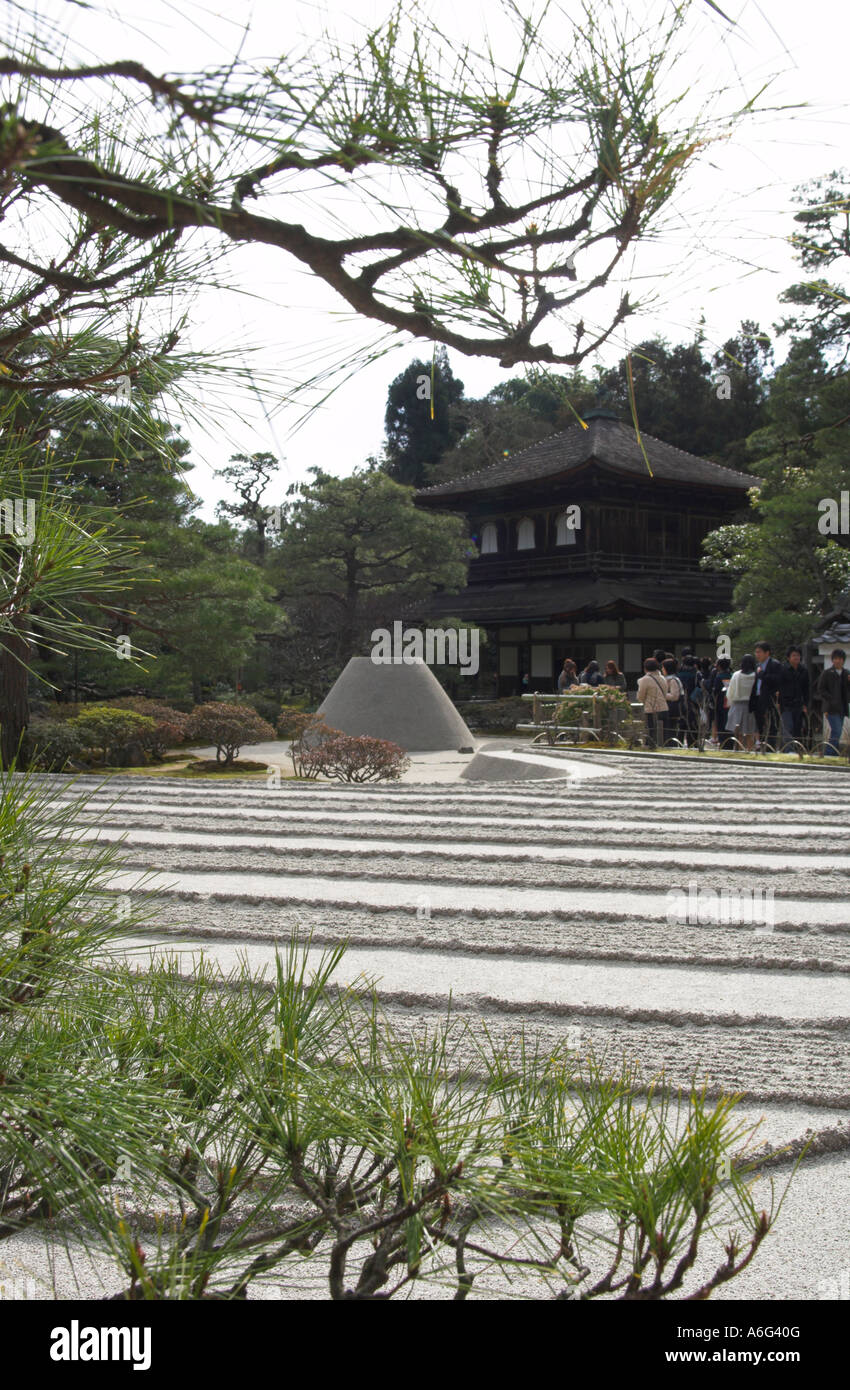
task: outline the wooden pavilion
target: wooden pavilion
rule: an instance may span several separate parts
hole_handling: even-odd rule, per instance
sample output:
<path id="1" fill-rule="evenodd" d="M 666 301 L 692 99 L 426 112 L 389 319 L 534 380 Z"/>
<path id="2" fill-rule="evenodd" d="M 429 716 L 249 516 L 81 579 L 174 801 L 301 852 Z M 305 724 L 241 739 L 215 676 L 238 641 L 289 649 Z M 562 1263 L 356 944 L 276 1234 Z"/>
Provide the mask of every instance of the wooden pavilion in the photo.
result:
<path id="1" fill-rule="evenodd" d="M 516 694 L 526 672 L 532 689 L 551 690 L 565 655 L 581 668 L 589 660 L 615 659 L 633 687 L 641 670 L 643 658 L 658 647 L 677 652 L 690 645 L 699 656 L 716 654 L 706 617 L 730 605 L 732 584 L 728 576 L 701 568 L 701 541 L 711 530 L 738 518 L 747 506 L 747 491 L 758 479 L 642 435 L 648 466 L 632 427 L 602 407 L 585 415 L 586 429 L 579 422 L 487 468 L 417 492 L 416 502 L 424 508 L 465 514 L 478 554 L 471 562 L 467 585 L 460 594 L 436 593 L 417 615 L 430 623 L 451 616 L 483 625 L 496 643 L 499 695 Z"/>

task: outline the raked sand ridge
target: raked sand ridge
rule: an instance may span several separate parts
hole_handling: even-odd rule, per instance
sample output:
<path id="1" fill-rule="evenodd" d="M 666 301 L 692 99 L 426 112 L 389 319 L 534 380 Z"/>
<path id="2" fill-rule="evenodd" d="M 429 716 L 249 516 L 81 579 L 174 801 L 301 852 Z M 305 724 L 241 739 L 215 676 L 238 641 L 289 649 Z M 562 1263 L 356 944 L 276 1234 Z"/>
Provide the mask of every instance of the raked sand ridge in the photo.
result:
<path id="1" fill-rule="evenodd" d="M 622 758 L 605 765 L 618 775 L 543 781 L 362 788 L 245 782 L 203 784 L 138 777 L 113 778 L 89 803 L 88 833 L 125 838 L 125 869 L 114 881 L 115 891 L 131 893 L 143 873 L 163 924 L 138 942 L 185 951 L 187 966 L 201 949 L 229 964 L 240 954 L 261 971 L 294 929 L 313 933 L 314 948 L 349 939 L 338 979 L 373 978 L 392 1016 L 411 1030 L 437 1018 L 447 1002 L 506 1038 L 525 1025 L 554 1042 L 570 1028 L 596 1050 L 640 1059 L 648 1074 L 662 1070 L 678 1086 L 695 1075 L 713 1091 L 741 1091 L 745 1116 L 764 1119 L 763 1141 L 777 1147 L 816 1135 L 815 1152 L 797 1176 L 776 1227 L 750 1269 L 715 1297 L 812 1298 L 850 1265 L 850 777 L 834 770 L 706 765 Z M 670 922 L 667 915 L 670 891 L 734 896 L 758 886 L 773 893 L 773 921 Z M 770 1171 L 782 1181 L 790 1170 L 780 1162 Z M 57 797 L 69 794 L 65 779 L 55 778 Z"/>

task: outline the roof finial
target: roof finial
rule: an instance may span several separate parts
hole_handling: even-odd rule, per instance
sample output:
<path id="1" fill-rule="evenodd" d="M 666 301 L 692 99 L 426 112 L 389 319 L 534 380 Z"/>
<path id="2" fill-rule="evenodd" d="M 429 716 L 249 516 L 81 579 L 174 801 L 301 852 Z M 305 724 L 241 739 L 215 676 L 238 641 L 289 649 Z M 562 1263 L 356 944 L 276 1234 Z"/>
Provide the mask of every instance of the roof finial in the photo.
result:
<path id="1" fill-rule="evenodd" d="M 596 402 L 591 409 L 583 413 L 584 420 L 588 420 L 596 418 L 619 420 L 619 414 L 617 410 L 612 390 L 599 379 L 596 391 Z"/>

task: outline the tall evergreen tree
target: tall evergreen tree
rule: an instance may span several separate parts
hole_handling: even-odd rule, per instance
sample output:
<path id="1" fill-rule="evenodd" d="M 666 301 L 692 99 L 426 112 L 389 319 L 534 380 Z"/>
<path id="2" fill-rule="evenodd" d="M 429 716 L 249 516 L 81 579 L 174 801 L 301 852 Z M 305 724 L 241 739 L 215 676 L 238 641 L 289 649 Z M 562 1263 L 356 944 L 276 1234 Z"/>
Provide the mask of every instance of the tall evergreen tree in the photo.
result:
<path id="1" fill-rule="evenodd" d="M 415 358 L 389 386 L 385 418 L 386 438 L 386 454 L 384 469 L 395 482 L 422 488 L 429 480 L 429 471 L 464 432 L 464 422 L 452 409 L 463 397 L 464 383 L 454 376 L 445 348 L 440 348 L 431 364 Z"/>
<path id="2" fill-rule="evenodd" d="M 850 256 L 850 178 L 846 171 L 834 171 L 828 175 L 811 181 L 796 190 L 795 201 L 804 205 L 794 218 L 797 228 L 791 236 L 802 268 L 806 273 L 806 278 L 789 287 L 780 297 L 782 302 L 797 306 L 797 312 L 784 320 L 780 329 L 799 336 L 807 331 L 833 362 L 847 364 L 850 347 L 850 309 L 847 295 L 846 274 Z M 834 266 L 845 278 L 845 283 L 828 280 L 825 276 Z"/>
<path id="3" fill-rule="evenodd" d="M 722 349 L 714 354 L 712 381 L 717 407 L 714 412 L 719 433 L 718 445 L 712 452 L 712 457 L 747 472 L 749 454 L 746 438 L 767 423 L 766 403 L 769 390 L 773 359 L 773 350 L 769 338 L 754 321 L 743 320 L 737 335 L 725 342 Z"/>
<path id="4" fill-rule="evenodd" d="M 313 468 L 313 480 L 299 487 L 287 507 L 280 542 L 269 562 L 268 573 L 278 578 L 280 596 L 287 612 L 295 619 L 291 640 L 312 643 L 328 660 L 325 677 L 328 682 L 351 657 L 363 653 L 372 628 L 404 617 L 405 606 L 440 587 L 452 592 L 463 587 L 470 544 L 457 517 L 428 514 L 413 504 L 412 490 L 396 483 L 378 468 L 358 470 L 348 478 L 339 479 Z"/>
<path id="5" fill-rule="evenodd" d="M 793 334 L 786 362 L 774 373 L 764 408 L 767 423 L 747 440 L 750 470 L 764 480 L 752 500 L 753 518 L 741 526 L 721 528 L 706 539 L 707 556 L 737 575 L 733 610 L 717 617 L 717 626 L 748 646 L 759 636 L 771 636 L 778 643 L 803 640 L 850 586 L 850 535 L 841 530 L 841 494 L 850 491 L 850 468 L 847 461 L 850 436 L 850 373 L 845 366 L 850 330 L 846 285 L 809 281 L 793 286 L 782 295 L 783 302 L 800 305 L 799 317 L 784 320 L 779 330 Z M 808 207 L 794 219 L 808 230 L 798 242 L 798 256 L 805 270 L 833 264 L 846 275 L 850 262 L 850 244 L 844 234 L 848 203 L 832 177 L 815 181 L 799 192 Z"/>
<path id="6" fill-rule="evenodd" d="M 250 549 L 261 565 L 265 562 L 268 531 L 274 535 L 279 528 L 273 518 L 270 525 L 268 506 L 262 500 L 270 482 L 279 468 L 279 462 L 272 453 L 260 452 L 250 455 L 238 454 L 232 455 L 228 466 L 215 472 L 215 476 L 222 478 L 234 488 L 240 500 L 236 502 L 220 501 L 217 506 L 217 515 L 222 518 L 241 520 L 247 523 L 251 540 Z"/>
<path id="7" fill-rule="evenodd" d="M 487 43 L 459 47 L 416 5 L 343 43 L 329 33 L 308 45 L 288 45 L 278 61 L 246 56 L 191 74 L 154 73 L 126 54 L 93 69 L 42 23 L 36 36 L 19 29 L 13 5 L 3 72 L 13 80 L 16 103 L 10 122 L 9 180 L 89 218 L 103 233 L 135 238 L 143 252 L 157 236 L 177 241 L 202 228 L 201 246 L 257 244 L 306 267 L 357 314 L 421 341 L 492 360 L 508 370 L 526 362 L 570 369 L 591 361 L 638 306 L 628 292 L 608 295 L 634 245 L 658 233 L 688 172 L 709 147 L 756 113 L 755 98 L 742 104 L 739 89 L 674 91 L 669 78 L 706 18 L 698 0 L 678 0 L 649 25 L 616 0 L 596 0 L 592 15 L 512 4 L 497 60 Z M 603 252 L 590 272 L 585 251 Z M 332 227 L 326 215 L 329 197 L 335 210 Z"/>
<path id="8" fill-rule="evenodd" d="M 80 592 L 71 605 L 82 621 L 99 625 L 113 637 L 113 648 L 64 655 L 42 641 L 34 668 L 60 695 L 102 698 L 134 691 L 200 700 L 205 689 L 219 678 L 232 684 L 237 670 L 253 653 L 256 628 L 275 629 L 281 621 L 260 571 L 243 554 L 239 534 L 227 523 L 209 524 L 191 516 L 197 504 L 185 477 L 192 470 L 188 442 L 164 420 L 151 416 L 137 418 L 132 408 L 114 412 L 114 420 L 87 409 L 58 435 L 51 456 L 56 491 L 82 510 L 92 525 L 105 526 L 126 538 L 136 554 L 133 563 L 123 571 L 124 592 L 99 597 Z M 122 649 L 115 638 L 128 638 L 130 660 L 117 659 Z"/>

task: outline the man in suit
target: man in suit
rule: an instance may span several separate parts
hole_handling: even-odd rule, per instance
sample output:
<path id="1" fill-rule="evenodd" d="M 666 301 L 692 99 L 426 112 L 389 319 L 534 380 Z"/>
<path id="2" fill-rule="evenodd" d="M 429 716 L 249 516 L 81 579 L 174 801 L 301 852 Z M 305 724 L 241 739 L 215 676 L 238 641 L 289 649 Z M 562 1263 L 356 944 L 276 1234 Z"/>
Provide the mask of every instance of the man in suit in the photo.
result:
<path id="1" fill-rule="evenodd" d="M 844 668 L 846 653 L 839 648 L 831 653 L 831 666 L 825 669 L 818 682 L 817 693 L 822 705 L 822 710 L 828 722 L 830 733 L 829 739 L 824 749 L 826 755 L 837 756 L 839 751 L 839 743 L 844 719 L 850 710 L 850 674 Z"/>
<path id="2" fill-rule="evenodd" d="M 755 645 L 754 652 L 757 665 L 756 676 L 749 702 L 749 709 L 755 713 L 758 731 L 760 739 L 769 738 L 776 733 L 779 721 L 777 701 L 782 679 L 782 664 L 772 656 L 772 650 L 768 641 L 760 641 Z"/>

